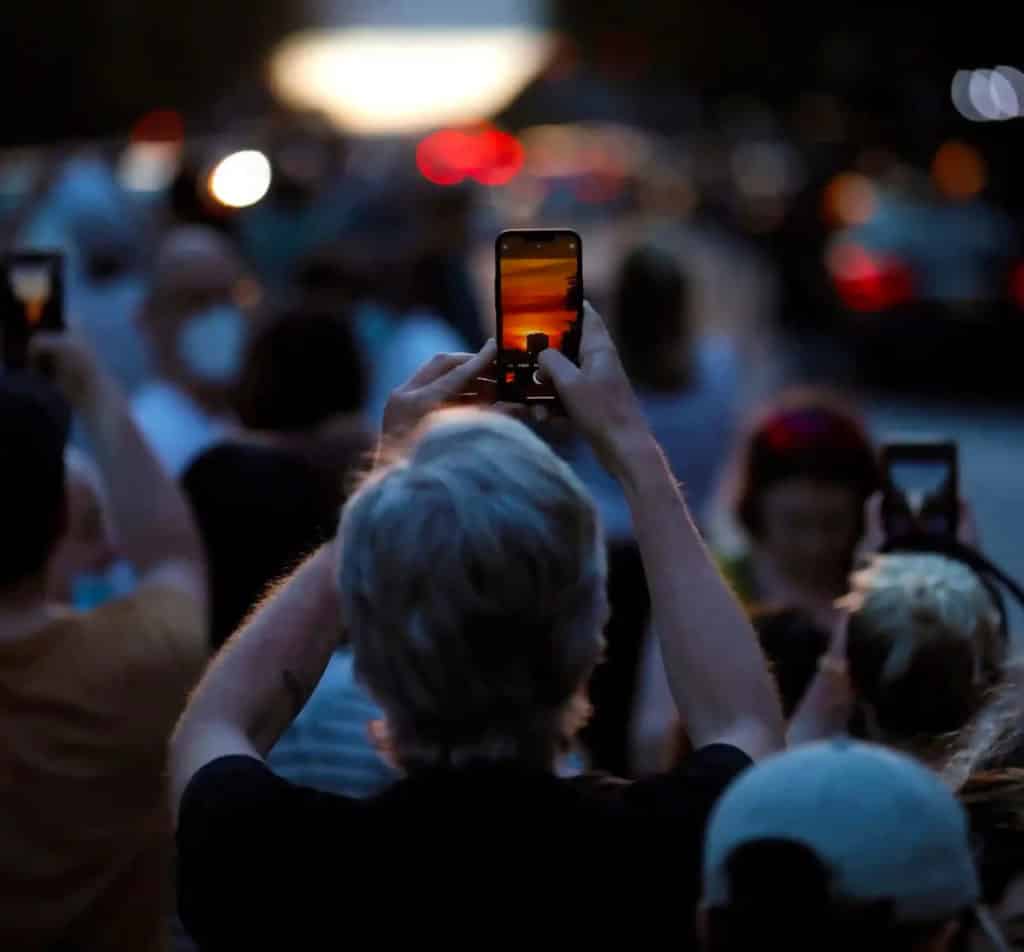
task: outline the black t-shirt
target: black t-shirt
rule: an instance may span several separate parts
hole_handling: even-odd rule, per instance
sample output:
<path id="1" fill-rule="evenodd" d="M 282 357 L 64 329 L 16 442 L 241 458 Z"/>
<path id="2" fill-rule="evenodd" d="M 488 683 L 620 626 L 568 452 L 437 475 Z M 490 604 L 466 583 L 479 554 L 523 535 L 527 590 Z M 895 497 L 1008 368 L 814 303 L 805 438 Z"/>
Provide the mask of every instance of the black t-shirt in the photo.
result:
<path id="1" fill-rule="evenodd" d="M 406 777 L 378 796 L 361 801 L 300 787 L 279 778 L 255 757 L 234 756 L 217 759 L 196 772 L 183 797 L 177 834 L 179 911 L 185 926 L 203 950 L 247 948 L 340 948 L 398 941 L 462 946 L 546 940 L 668 939 L 676 950 L 693 947 L 693 913 L 699 894 L 700 855 L 708 814 L 724 788 L 752 762 L 741 750 L 724 744 L 698 749 L 672 772 L 634 783 L 590 776 L 569 780 L 511 765 L 428 771 Z"/>

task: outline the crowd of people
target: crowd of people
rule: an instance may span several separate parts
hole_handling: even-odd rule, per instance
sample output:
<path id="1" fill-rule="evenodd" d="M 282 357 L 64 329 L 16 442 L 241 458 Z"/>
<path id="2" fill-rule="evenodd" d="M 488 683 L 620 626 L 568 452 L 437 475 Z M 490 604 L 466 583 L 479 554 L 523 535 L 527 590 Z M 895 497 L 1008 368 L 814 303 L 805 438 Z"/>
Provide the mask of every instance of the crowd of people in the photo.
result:
<path id="1" fill-rule="evenodd" d="M 1024 682 L 1002 589 L 964 499 L 958 539 L 904 548 L 883 532 L 878 450 L 855 406 L 828 390 L 788 390 L 751 409 L 742 402 L 738 352 L 698 325 L 686 261 L 654 237 L 635 243 L 611 269 L 601 310 L 586 305 L 579 364 L 550 349 L 538 358 L 562 411 L 544 419 L 486 398 L 497 351 L 487 302 L 475 299 L 465 232 L 472 196 L 396 191 L 392 206 L 309 227 L 289 194 L 229 228 L 153 212 L 137 242 L 109 168 L 93 159 L 72 161 L 52 194 L 26 213 L 20 240 L 60 240 L 68 257 L 67 331 L 33 336 L 28 370 L 0 373 L 0 709 L 0 947 L 13 950 L 197 950 L 320 947 L 365 917 L 366 941 L 491 941 L 499 935 L 668 941 L 699 949 L 971 950 L 1024 948 Z M 724 500 L 736 537 L 717 538 L 716 501 Z"/>

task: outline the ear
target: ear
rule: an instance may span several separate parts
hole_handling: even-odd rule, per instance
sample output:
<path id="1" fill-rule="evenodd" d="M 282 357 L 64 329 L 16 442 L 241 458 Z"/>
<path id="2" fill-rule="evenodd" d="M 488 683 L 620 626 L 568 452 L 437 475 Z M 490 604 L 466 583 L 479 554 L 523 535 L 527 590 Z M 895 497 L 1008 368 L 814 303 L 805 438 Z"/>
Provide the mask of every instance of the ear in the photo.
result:
<path id="1" fill-rule="evenodd" d="M 367 722 L 367 732 L 370 743 L 384 762 L 394 770 L 400 770 L 400 766 L 395 749 L 392 735 L 386 719 L 382 718 Z"/>

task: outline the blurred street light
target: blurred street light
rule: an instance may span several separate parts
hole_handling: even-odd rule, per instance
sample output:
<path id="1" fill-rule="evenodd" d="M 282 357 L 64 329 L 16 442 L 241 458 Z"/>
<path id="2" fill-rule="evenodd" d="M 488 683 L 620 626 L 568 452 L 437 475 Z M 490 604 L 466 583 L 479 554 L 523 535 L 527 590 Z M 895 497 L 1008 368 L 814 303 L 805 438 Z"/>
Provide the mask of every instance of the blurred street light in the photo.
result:
<path id="1" fill-rule="evenodd" d="M 556 51 L 556 40 L 543 24 L 541 3 L 504 0 L 434 0 L 429 4 L 379 2 L 353 12 L 348 5 L 327 4 L 319 19 L 324 26 L 288 37 L 271 57 L 270 71 L 273 88 L 282 99 L 297 107 L 321 109 L 345 130 L 366 135 L 406 134 L 473 123 L 493 117 L 544 69 Z"/>
<path id="2" fill-rule="evenodd" d="M 246 150 L 233 153 L 224 158 L 214 167 L 209 179 L 210 194 L 222 205 L 233 208 L 240 208 L 254 205 L 264 197 L 269 189 L 272 176 L 270 162 L 263 153 L 253 150 Z"/>

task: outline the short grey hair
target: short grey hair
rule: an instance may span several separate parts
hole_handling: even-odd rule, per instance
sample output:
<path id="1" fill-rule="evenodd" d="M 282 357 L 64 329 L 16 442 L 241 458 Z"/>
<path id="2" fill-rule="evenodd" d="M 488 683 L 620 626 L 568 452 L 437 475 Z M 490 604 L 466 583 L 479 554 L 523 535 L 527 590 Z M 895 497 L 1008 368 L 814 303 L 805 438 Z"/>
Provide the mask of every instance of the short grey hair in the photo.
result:
<path id="1" fill-rule="evenodd" d="M 339 535 L 341 548 L 340 589 L 344 624 L 352 637 L 357 674 L 387 714 L 399 759 L 405 768 L 511 759 L 549 766 L 560 749 L 563 710 L 599 660 L 606 614 L 605 555 L 597 512 L 583 485 L 546 444 L 518 422 L 495 413 L 455 410 L 432 415 L 390 461 L 371 473 L 343 509 Z"/>

